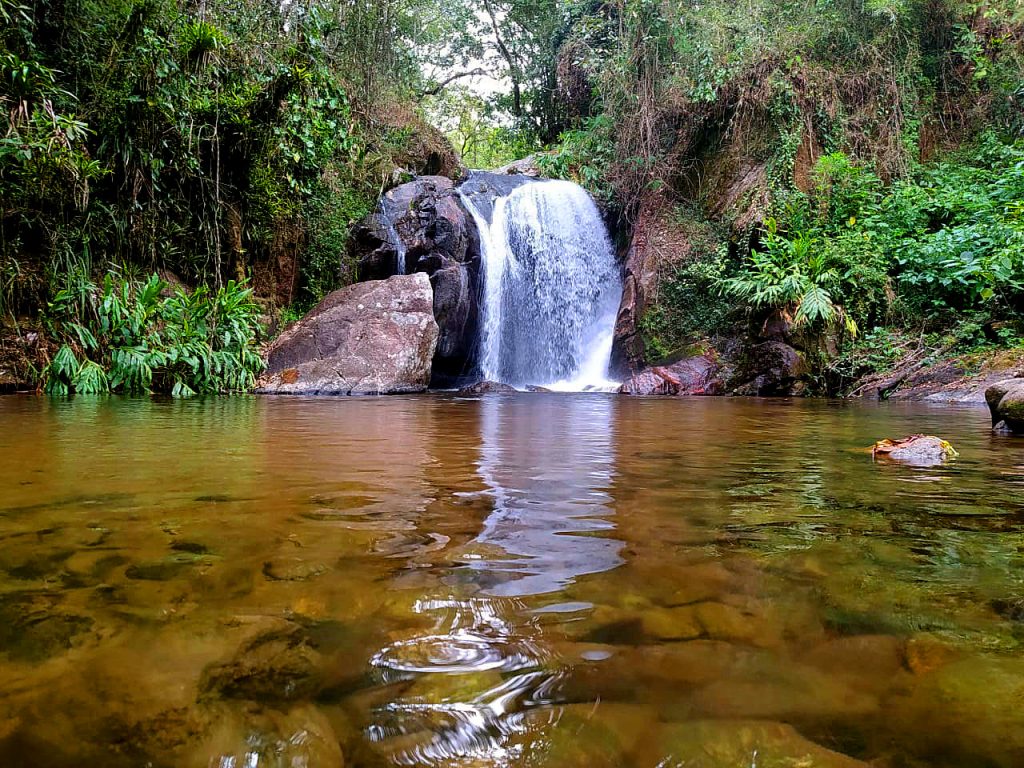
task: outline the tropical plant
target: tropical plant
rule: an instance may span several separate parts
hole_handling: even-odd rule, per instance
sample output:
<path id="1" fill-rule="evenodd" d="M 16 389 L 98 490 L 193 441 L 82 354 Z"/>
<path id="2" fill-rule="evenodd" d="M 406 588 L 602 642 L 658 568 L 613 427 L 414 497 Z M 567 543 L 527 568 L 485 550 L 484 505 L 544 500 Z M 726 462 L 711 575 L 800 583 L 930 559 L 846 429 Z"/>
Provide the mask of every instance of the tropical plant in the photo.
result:
<path id="1" fill-rule="evenodd" d="M 65 289 L 58 293 L 48 310 L 49 329 L 65 341 L 44 372 L 45 389 L 52 394 L 94 394 L 117 391 L 136 395 L 158 390 L 177 396 L 250 390 L 263 363 L 255 348 L 259 318 L 249 290 L 231 280 L 216 291 L 203 286 L 189 292 L 180 286 L 171 291 L 165 281 L 154 275 L 141 284 L 107 274 L 101 286 L 83 294 Z"/>
<path id="2" fill-rule="evenodd" d="M 765 223 L 762 241 L 764 250 L 752 249 L 748 264 L 736 275 L 723 279 L 720 284 L 723 292 L 759 308 L 782 309 L 792 313 L 795 325 L 831 325 L 841 321 L 851 336 L 856 334 L 857 326 L 833 297 L 840 282 L 840 274 L 827 262 L 826 253 L 817 240 L 806 233 L 796 233 L 791 239 L 780 233 L 776 219 L 768 218 Z"/>

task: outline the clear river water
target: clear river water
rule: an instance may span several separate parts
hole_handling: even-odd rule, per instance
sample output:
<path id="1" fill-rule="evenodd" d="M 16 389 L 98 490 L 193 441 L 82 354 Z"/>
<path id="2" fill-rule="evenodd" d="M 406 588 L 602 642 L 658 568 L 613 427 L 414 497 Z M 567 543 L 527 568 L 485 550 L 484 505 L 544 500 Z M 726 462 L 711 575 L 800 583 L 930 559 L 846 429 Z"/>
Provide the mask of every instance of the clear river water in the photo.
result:
<path id="1" fill-rule="evenodd" d="M 985 409 L 796 400 L 634 399 L 614 395 L 542 393 L 461 398 L 449 395 L 353 399 L 58 400 L 6 397 L 0 405 L 0 766 L 58 767 L 336 768 L 354 766 L 825 768 L 1024 765 L 1024 440 L 991 435 Z M 866 448 L 878 439 L 921 432 L 942 435 L 961 455 L 937 468 L 874 461 Z"/>

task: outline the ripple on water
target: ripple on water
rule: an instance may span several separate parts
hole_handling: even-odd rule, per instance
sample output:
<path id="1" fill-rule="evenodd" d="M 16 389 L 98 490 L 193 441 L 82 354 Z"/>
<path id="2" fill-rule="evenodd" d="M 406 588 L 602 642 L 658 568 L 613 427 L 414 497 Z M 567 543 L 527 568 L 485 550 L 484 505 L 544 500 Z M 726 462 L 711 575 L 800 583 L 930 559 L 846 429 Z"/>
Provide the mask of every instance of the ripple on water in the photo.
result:
<path id="1" fill-rule="evenodd" d="M 536 641 L 534 627 L 524 606 L 517 600 L 461 599 L 419 600 L 413 610 L 435 616 L 435 625 L 428 633 L 395 642 L 380 650 L 371 661 L 384 683 L 404 680 L 409 683 L 402 696 L 377 709 L 366 733 L 369 740 L 395 765 L 458 765 L 486 759 L 488 765 L 505 765 L 518 753 L 513 738 L 523 730 L 525 712 L 553 701 L 561 674 L 550 651 Z"/>

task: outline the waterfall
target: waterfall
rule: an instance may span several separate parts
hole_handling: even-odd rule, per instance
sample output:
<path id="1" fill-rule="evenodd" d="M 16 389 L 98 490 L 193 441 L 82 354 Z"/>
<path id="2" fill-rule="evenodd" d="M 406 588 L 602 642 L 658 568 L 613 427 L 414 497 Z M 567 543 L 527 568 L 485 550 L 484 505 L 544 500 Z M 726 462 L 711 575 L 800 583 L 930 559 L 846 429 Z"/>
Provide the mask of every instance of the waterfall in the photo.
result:
<path id="1" fill-rule="evenodd" d="M 616 385 L 608 379 L 608 365 L 612 344 L 616 314 L 622 291 L 621 275 L 608 234 L 595 203 L 582 187 L 567 181 L 539 181 L 520 185 L 494 201 L 489 221 L 470 195 L 459 193 L 479 230 L 483 265 L 482 320 L 480 339 L 480 361 L 484 378 L 517 386 L 533 384 L 561 390 L 608 389 Z"/>

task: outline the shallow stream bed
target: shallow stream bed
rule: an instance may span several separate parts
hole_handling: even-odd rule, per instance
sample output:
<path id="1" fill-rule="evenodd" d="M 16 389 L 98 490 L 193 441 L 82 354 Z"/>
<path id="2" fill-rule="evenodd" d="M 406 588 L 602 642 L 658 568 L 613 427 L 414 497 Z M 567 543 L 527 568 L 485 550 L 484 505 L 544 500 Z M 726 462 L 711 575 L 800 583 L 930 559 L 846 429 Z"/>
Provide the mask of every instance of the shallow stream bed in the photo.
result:
<path id="1" fill-rule="evenodd" d="M 0 765 L 39 768 L 441 766 L 797 768 L 1024 766 L 1024 440 L 991 435 L 985 409 L 896 404 L 728 399 L 635 399 L 605 395 L 522 394 L 335 399 L 58 400 L 0 398 Z M 867 448 L 878 438 L 937 433 L 961 451 L 958 459 L 930 469 L 873 461 Z"/>

